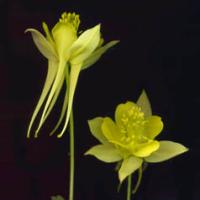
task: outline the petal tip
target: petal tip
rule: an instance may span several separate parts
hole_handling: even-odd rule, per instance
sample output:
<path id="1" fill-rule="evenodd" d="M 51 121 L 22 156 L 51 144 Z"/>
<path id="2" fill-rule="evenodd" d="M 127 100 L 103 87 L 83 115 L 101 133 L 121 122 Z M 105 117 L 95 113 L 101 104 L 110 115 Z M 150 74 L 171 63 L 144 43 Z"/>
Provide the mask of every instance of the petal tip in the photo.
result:
<path id="1" fill-rule="evenodd" d="M 26 34 L 27 33 L 31 31 L 30 29 L 32 28 L 27 28 L 29 29 L 25 29 L 24 33 Z"/>
<path id="2" fill-rule="evenodd" d="M 89 151 L 91 150 L 86 151 L 83 155 L 86 156 L 90 155 Z"/>
<path id="3" fill-rule="evenodd" d="M 120 173 L 118 173 L 118 177 L 121 185 L 122 183 L 125 179 L 124 175 L 123 177 Z"/>
<path id="4" fill-rule="evenodd" d="M 93 28 L 97 29 L 98 32 L 100 32 L 101 26 L 100 22 L 99 24 L 98 24 Z"/>
<path id="5" fill-rule="evenodd" d="M 32 32 L 30 33 L 34 32 L 37 32 L 37 30 L 33 28 L 29 28 L 25 29 L 24 33 Z"/>
<path id="6" fill-rule="evenodd" d="M 187 147 L 186 146 L 183 152 L 184 153 L 189 151 L 190 149 Z"/>
<path id="7" fill-rule="evenodd" d="M 62 136 L 60 133 L 58 136 L 57 134 L 57 138 L 59 138 L 59 140 Z"/>

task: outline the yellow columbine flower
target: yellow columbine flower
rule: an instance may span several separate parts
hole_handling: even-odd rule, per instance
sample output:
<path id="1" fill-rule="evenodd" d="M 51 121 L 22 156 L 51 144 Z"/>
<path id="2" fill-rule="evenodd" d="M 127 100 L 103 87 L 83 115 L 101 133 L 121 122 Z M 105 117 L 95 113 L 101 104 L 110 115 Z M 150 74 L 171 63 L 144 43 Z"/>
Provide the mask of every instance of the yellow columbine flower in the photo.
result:
<path id="1" fill-rule="evenodd" d="M 140 168 L 143 162 L 155 163 L 167 160 L 173 157 L 183 153 L 189 150 L 181 144 L 170 141 L 160 141 L 156 140 L 156 136 L 162 131 L 163 127 L 163 122 L 159 116 L 152 115 L 151 108 L 148 98 L 145 92 L 143 91 L 138 100 L 137 103 L 131 102 L 127 102 L 123 104 L 118 105 L 115 112 L 115 123 L 111 118 L 107 117 L 102 118 L 98 117 L 92 120 L 89 120 L 89 124 L 90 130 L 94 137 L 96 137 L 102 144 L 94 146 L 86 152 L 86 155 L 92 155 L 102 161 L 107 162 L 120 162 L 121 164 L 118 173 L 120 181 L 121 182 L 128 176 Z"/>
<path id="2" fill-rule="evenodd" d="M 82 69 L 86 69 L 93 64 L 111 47 L 115 45 L 119 41 L 112 41 L 103 46 L 103 40 L 100 35 L 100 24 L 94 27 L 85 31 L 79 37 L 78 30 L 80 22 L 79 15 L 72 13 L 68 13 L 64 12 L 61 16 L 60 20 L 56 24 L 50 32 L 46 23 L 43 23 L 43 28 L 46 35 L 45 37 L 38 31 L 34 29 L 30 28 L 25 31 L 27 32 L 31 32 L 34 42 L 41 54 L 48 59 L 48 71 L 46 80 L 44 85 L 43 90 L 30 122 L 28 130 L 27 137 L 30 137 L 30 132 L 34 122 L 42 106 L 46 100 L 40 121 L 39 125 L 36 131 L 35 137 L 37 137 L 38 133 L 51 111 L 54 106 L 62 88 L 65 80 L 66 80 L 67 91 L 65 96 L 60 118 L 51 134 L 57 130 L 66 114 L 64 126 L 61 132 L 57 137 L 61 137 L 66 130 L 72 108 L 72 104 L 75 90 L 79 74 Z"/>

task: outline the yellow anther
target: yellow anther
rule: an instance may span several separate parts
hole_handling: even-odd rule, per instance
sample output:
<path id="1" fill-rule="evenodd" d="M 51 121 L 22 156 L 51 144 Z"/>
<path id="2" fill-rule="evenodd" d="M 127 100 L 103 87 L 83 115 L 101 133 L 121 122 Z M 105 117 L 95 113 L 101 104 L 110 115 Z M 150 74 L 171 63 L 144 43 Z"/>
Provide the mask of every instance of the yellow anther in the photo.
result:
<path id="1" fill-rule="evenodd" d="M 134 114 L 134 110 L 132 109 L 131 108 L 128 112 L 129 117 L 130 116 Z"/>
<path id="2" fill-rule="evenodd" d="M 61 16 L 61 18 L 59 20 L 60 22 L 65 23 L 70 23 L 77 31 L 80 23 L 80 20 L 79 15 L 78 15 L 75 13 L 70 13 L 64 12 Z"/>
<path id="3" fill-rule="evenodd" d="M 130 137 L 126 137 L 125 141 L 128 142 L 132 141 L 131 140 L 131 138 Z"/>
<path id="4" fill-rule="evenodd" d="M 124 136 L 119 139 L 123 142 L 124 140 L 125 142 L 126 137 Z"/>
<path id="5" fill-rule="evenodd" d="M 122 118 L 121 121 L 125 124 L 129 123 L 128 122 L 128 118 L 126 117 L 127 118 Z"/>

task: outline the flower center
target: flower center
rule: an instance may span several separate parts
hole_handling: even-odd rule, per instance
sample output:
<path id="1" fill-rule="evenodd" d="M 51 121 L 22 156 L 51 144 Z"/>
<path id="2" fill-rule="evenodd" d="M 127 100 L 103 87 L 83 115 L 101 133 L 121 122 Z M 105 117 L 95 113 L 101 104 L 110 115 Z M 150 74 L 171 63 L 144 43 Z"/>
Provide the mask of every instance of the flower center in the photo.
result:
<path id="1" fill-rule="evenodd" d="M 120 130 L 124 135 L 121 139 L 122 142 L 128 144 L 134 145 L 136 143 L 143 143 L 147 142 L 148 139 L 143 135 L 145 125 L 147 122 L 147 120 L 145 120 L 144 113 L 142 112 L 140 107 L 136 105 L 134 105 L 128 110 L 122 114 L 121 121 Z"/>
<path id="2" fill-rule="evenodd" d="M 53 27 L 52 32 L 53 38 L 55 42 L 57 51 L 59 56 L 60 61 L 61 59 L 68 60 L 69 58 L 69 53 L 68 53 L 71 46 L 76 40 L 77 38 L 77 30 L 79 26 L 80 22 L 79 15 L 77 15 L 74 13 L 70 13 L 64 12 L 61 16 L 58 23 Z"/>
<path id="3" fill-rule="evenodd" d="M 61 15 L 61 19 L 60 17 L 59 22 L 65 23 L 68 24 L 68 23 L 72 25 L 75 29 L 77 31 L 79 27 L 80 21 L 79 15 L 78 15 L 75 13 L 69 13 L 65 12 Z"/>

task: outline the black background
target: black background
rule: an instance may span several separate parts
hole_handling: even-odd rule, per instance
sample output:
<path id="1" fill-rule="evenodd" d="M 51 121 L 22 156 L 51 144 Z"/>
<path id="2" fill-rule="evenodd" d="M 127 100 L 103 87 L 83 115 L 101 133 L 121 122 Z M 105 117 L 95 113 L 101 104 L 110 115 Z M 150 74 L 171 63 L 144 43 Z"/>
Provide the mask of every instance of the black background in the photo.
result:
<path id="1" fill-rule="evenodd" d="M 0 159 L 0 199 L 9 200 L 17 199 L 24 200 L 49 200 L 51 195 L 60 194 L 66 196 L 68 185 L 68 137 L 67 133 L 62 139 L 48 136 L 48 129 L 52 125 L 59 113 L 54 112 L 38 139 L 26 139 L 26 130 L 46 76 L 47 62 L 40 54 L 33 43 L 30 35 L 24 33 L 25 29 L 31 27 L 41 30 L 41 21 L 46 21 L 51 28 L 56 22 L 63 11 L 75 11 L 81 15 L 81 29 L 86 29 L 100 23 L 102 24 L 102 32 L 106 42 L 117 38 L 122 42 L 112 49 L 95 65 L 81 73 L 75 97 L 74 109 L 75 117 L 76 149 L 76 159 L 75 200 L 124 200 L 126 189 L 125 184 L 119 194 L 116 190 L 118 182 L 116 173 L 113 169 L 114 165 L 105 164 L 92 157 L 83 156 L 84 152 L 93 145 L 99 143 L 90 135 L 86 120 L 98 116 L 113 116 L 116 105 L 128 100 L 135 101 L 144 87 L 147 91 L 155 114 L 162 116 L 165 126 L 160 138 L 180 142 L 191 149 L 188 153 L 177 158 L 160 164 L 150 165 L 144 175 L 141 187 L 133 200 L 200 200 L 200 166 L 199 161 L 200 147 L 199 127 L 200 99 L 199 89 L 200 45 L 200 4 L 198 0 L 133 0 L 114 1 L 64 0 L 56 1 L 22 0 L 10 1 L 0 0 L 0 6 Z"/>

